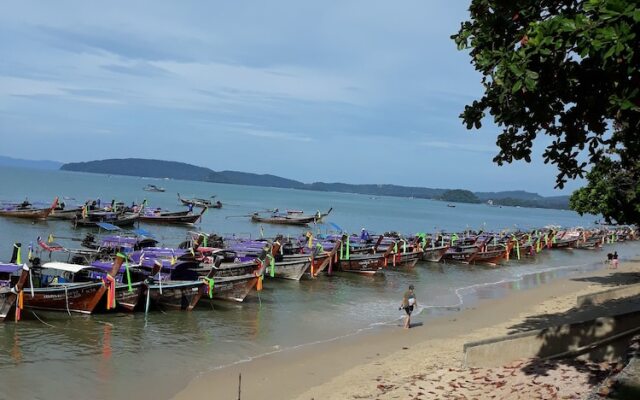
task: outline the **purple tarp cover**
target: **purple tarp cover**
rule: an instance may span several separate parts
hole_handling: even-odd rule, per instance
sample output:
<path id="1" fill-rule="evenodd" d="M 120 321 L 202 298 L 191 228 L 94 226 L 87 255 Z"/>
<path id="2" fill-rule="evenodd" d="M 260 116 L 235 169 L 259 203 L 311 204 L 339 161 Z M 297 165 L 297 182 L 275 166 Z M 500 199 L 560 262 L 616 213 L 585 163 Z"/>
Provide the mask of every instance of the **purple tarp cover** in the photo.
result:
<path id="1" fill-rule="evenodd" d="M 0 263 L 0 273 L 14 273 L 18 271 L 23 267 L 20 265 L 9 263 Z"/>

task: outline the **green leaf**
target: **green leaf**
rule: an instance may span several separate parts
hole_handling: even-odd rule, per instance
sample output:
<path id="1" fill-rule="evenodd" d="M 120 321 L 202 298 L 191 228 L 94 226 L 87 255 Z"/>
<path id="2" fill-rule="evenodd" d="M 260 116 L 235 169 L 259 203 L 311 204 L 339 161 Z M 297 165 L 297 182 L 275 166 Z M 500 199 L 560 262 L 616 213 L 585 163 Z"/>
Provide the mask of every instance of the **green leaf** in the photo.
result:
<path id="1" fill-rule="evenodd" d="M 610 47 L 608 51 L 604 54 L 603 58 L 611 58 L 616 51 L 616 47 L 615 45 L 611 47 Z"/>
<path id="2" fill-rule="evenodd" d="M 522 86 L 522 81 L 517 81 L 513 86 L 511 92 L 514 93 L 515 93 L 521 90 Z"/>

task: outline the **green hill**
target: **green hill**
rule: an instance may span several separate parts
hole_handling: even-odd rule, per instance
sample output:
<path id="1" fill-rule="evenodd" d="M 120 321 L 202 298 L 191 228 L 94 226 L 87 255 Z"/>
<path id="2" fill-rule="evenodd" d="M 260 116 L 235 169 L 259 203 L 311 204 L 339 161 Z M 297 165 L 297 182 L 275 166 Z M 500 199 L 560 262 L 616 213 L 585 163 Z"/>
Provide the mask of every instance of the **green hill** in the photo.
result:
<path id="1" fill-rule="evenodd" d="M 467 190 L 457 189 L 443 189 L 419 187 L 411 187 L 387 184 L 356 184 L 315 182 L 309 184 L 269 174 L 258 174 L 235 171 L 214 171 L 208 168 L 195 166 L 187 163 L 158 160 L 128 158 L 126 159 L 112 159 L 64 164 L 59 168 L 62 170 L 119 175 L 175 179 L 255 186 L 299 189 L 304 190 L 350 193 L 378 196 L 412 197 L 456 202 L 477 203 L 492 200 L 494 204 L 499 205 L 552 208 L 568 208 L 568 196 L 550 197 L 546 198 L 534 193 L 522 191 L 492 192 L 482 192 L 474 193 Z"/>

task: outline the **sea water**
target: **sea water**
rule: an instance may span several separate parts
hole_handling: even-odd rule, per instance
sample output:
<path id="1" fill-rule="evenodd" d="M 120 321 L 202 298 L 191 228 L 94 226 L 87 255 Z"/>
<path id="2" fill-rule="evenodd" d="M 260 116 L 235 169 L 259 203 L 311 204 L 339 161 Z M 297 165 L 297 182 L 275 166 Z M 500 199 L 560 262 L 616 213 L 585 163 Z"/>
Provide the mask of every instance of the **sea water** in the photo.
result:
<path id="1" fill-rule="evenodd" d="M 276 351 L 371 330 L 395 328 L 402 315 L 397 309 L 408 284 L 414 284 L 421 307 L 420 320 L 467 308 L 481 299 L 502 297 L 513 291 L 535 287 L 551 280 L 603 267 L 604 251 L 559 250 L 543 253 L 534 260 L 512 261 L 498 268 L 475 266 L 419 263 L 413 271 L 390 271 L 383 278 L 341 274 L 300 282 L 266 280 L 263 292 L 251 294 L 243 304 L 218 302 L 213 308 L 199 308 L 192 312 L 161 312 L 83 316 L 49 313 L 37 315 L 40 319 L 3 323 L 0 329 L 0 398 L 85 399 L 139 398 L 155 400 L 169 398 L 199 374 Z M 546 225 L 591 226 L 596 217 L 582 217 L 571 211 L 489 206 L 478 204 L 458 204 L 453 208 L 440 201 L 269 188 L 56 171 L 43 171 L 0 167 L 0 201 L 20 201 L 27 197 L 33 202 L 48 204 L 56 195 L 70 205 L 99 197 L 104 204 L 113 200 L 140 204 L 145 198 L 152 207 L 180 209 L 177 193 L 185 197 L 215 198 L 223 203 L 223 209 L 209 209 L 199 225 L 192 227 L 168 227 L 140 224 L 141 228 L 151 231 L 163 245 L 176 246 L 190 230 L 248 237 L 272 236 L 277 233 L 300 235 L 305 229 L 253 224 L 247 216 L 254 211 L 269 209 L 301 209 L 308 213 L 333 209 L 327 220 L 353 233 L 365 227 L 372 232 L 396 231 L 407 233 L 476 229 L 495 230 L 529 229 Z M 73 228 L 70 221 L 34 222 L 0 218 L 0 260 L 9 261 L 13 241 L 26 245 L 50 234 L 66 246 L 77 247 L 78 242 L 63 238 L 81 237 L 91 230 Z M 607 251 L 617 250 L 623 262 L 640 256 L 640 246 L 636 243 L 622 243 L 608 247 Z M 141 188 L 150 183 L 167 188 L 165 193 L 144 192 Z M 331 224 L 306 228 L 322 233 L 335 229 Z"/>

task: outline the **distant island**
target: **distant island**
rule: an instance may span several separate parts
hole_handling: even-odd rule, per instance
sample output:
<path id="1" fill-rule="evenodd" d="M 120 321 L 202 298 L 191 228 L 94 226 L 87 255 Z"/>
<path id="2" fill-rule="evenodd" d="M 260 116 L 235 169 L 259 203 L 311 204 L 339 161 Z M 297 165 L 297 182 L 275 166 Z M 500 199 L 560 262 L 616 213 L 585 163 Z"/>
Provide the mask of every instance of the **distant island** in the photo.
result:
<path id="1" fill-rule="evenodd" d="M 0 156 L 0 166 L 13 167 L 34 169 L 49 170 L 56 170 L 60 169 L 63 163 L 55 161 L 45 160 L 29 160 L 21 159 L 5 156 Z"/>
<path id="2" fill-rule="evenodd" d="M 233 171 L 214 171 L 208 168 L 195 166 L 187 163 L 158 160 L 130 158 L 126 159 L 113 159 L 63 164 L 60 170 L 118 175 L 175 179 L 254 186 L 284 188 L 329 192 L 354 193 L 375 196 L 389 196 L 419 198 L 466 203 L 478 203 L 489 202 L 496 206 L 513 206 L 564 209 L 568 209 L 569 196 L 544 197 L 537 194 L 520 190 L 497 192 L 473 192 L 461 189 L 446 189 L 414 187 L 386 184 L 356 184 L 315 182 L 309 184 L 269 174 L 258 174 Z"/>

